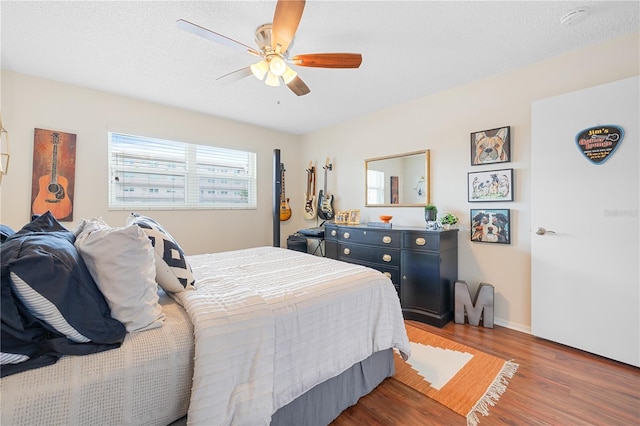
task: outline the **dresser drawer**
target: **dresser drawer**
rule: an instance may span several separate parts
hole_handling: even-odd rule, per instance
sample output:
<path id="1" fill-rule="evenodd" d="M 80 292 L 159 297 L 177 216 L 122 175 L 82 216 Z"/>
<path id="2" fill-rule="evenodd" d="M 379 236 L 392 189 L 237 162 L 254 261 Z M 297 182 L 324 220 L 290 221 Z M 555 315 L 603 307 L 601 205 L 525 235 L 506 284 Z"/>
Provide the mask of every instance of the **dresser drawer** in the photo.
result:
<path id="1" fill-rule="evenodd" d="M 370 268 L 375 269 L 381 272 L 389 278 L 392 282 L 397 293 L 400 299 L 401 294 L 400 281 L 400 269 L 393 267 L 385 267 L 388 265 L 376 265 L 364 264 L 365 266 L 369 266 Z"/>
<path id="2" fill-rule="evenodd" d="M 338 236 L 339 232 L 337 226 L 331 226 L 326 224 L 324 225 L 325 231 L 324 236 L 325 240 L 329 240 L 333 241 L 338 239 Z"/>
<path id="3" fill-rule="evenodd" d="M 399 288 L 400 282 L 400 276 L 399 269 L 392 267 L 386 267 L 382 265 L 366 265 L 381 272 L 389 278 L 390 278 L 396 288 Z"/>
<path id="4" fill-rule="evenodd" d="M 339 251 L 338 255 L 340 260 L 349 261 L 363 261 L 380 265 L 387 265 L 396 267 L 400 267 L 400 250 L 391 248 L 369 246 L 365 246 L 356 244 L 348 244 L 340 242 L 339 247 Z"/>
<path id="5" fill-rule="evenodd" d="M 435 233 L 416 231 L 409 232 L 405 232 L 403 236 L 403 248 L 417 250 L 421 250 L 438 251 L 440 248 L 440 237 L 439 233 Z"/>
<path id="6" fill-rule="evenodd" d="M 350 242 L 369 245 L 396 248 L 401 248 L 401 233 L 388 230 L 382 230 L 353 228 L 340 228 L 338 232 L 340 241 L 345 242 Z"/>

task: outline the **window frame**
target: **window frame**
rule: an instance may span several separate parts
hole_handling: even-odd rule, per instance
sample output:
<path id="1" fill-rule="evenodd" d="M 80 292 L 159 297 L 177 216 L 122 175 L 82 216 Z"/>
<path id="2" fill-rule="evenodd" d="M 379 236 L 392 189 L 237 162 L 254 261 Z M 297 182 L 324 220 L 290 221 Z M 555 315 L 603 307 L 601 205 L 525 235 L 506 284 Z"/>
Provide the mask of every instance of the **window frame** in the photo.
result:
<path id="1" fill-rule="evenodd" d="M 108 153 L 108 210 L 202 210 L 237 209 L 246 210 L 257 209 L 257 153 L 250 151 L 176 141 L 113 131 L 108 131 L 107 137 Z"/>

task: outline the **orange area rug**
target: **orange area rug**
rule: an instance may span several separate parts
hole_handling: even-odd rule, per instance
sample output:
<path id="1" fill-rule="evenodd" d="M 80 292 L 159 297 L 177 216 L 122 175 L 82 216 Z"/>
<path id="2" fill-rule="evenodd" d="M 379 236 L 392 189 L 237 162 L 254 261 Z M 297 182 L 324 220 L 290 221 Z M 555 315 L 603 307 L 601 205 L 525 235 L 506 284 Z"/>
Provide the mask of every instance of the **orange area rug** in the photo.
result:
<path id="1" fill-rule="evenodd" d="M 412 326 L 406 322 L 407 333 L 412 347 L 412 355 L 406 363 L 396 352 L 395 359 L 396 372 L 394 378 L 413 388 L 466 418 L 468 426 L 476 426 L 479 422 L 478 413 L 486 417 L 489 413 L 489 407 L 495 405 L 501 394 L 505 392 L 508 383 L 507 379 L 513 377 L 517 370 L 518 364 L 504 360 Z"/>

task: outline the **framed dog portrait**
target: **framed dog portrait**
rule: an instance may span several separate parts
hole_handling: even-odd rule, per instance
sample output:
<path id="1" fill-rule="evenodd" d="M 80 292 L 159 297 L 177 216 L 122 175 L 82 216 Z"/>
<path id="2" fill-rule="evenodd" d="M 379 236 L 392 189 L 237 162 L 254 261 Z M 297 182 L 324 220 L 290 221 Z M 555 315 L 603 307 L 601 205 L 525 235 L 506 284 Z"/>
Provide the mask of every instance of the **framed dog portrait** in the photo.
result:
<path id="1" fill-rule="evenodd" d="M 471 237 L 471 242 L 510 244 L 510 209 L 470 209 Z"/>
<path id="2" fill-rule="evenodd" d="M 476 165 L 491 164 L 509 162 L 511 158 L 510 139 L 510 126 L 471 133 L 471 165 Z"/>
<path id="3" fill-rule="evenodd" d="M 468 202 L 475 202 L 514 201 L 513 188 L 513 169 L 502 169 L 500 170 L 493 170 L 477 172 L 468 172 Z"/>

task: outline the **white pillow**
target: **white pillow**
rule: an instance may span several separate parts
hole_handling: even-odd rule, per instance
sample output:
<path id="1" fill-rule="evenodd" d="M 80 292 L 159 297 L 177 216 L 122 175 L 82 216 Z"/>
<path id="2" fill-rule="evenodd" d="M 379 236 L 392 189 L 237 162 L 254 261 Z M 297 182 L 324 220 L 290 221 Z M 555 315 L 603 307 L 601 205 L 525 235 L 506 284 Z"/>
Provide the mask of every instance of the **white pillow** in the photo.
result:
<path id="1" fill-rule="evenodd" d="M 186 290 L 195 290 L 195 282 L 191 268 L 182 249 L 172 236 L 156 221 L 148 217 L 135 213 L 131 213 L 127 219 L 127 225 L 135 224 L 140 227 L 151 241 L 155 252 L 156 270 L 156 281 L 165 291 L 174 293 Z"/>
<path id="2" fill-rule="evenodd" d="M 165 316 L 159 303 L 158 288 L 155 278 L 155 266 L 154 253 L 151 243 L 143 231 L 137 226 L 129 226 L 122 228 L 112 228 L 99 217 L 90 221 L 84 220 L 80 226 L 75 245 L 95 282 L 109 304 L 112 317 L 123 323 L 128 332 L 141 331 L 163 326 Z"/>

